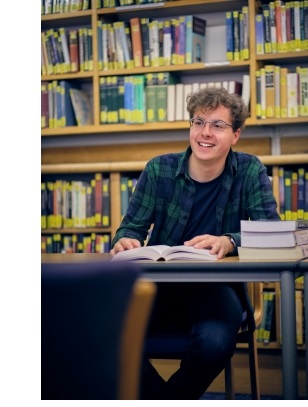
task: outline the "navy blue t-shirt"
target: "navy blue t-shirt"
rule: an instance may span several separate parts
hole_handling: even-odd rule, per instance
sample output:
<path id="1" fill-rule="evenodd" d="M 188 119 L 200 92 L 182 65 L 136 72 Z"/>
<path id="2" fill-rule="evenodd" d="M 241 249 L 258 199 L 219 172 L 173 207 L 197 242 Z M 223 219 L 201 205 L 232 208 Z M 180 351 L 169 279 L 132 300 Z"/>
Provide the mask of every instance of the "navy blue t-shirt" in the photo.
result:
<path id="1" fill-rule="evenodd" d="M 221 188 L 221 181 L 223 172 L 219 177 L 209 182 L 203 182 L 203 183 L 193 180 L 196 190 L 195 198 L 191 212 L 186 227 L 182 236 L 182 244 L 187 240 L 189 240 L 196 236 L 206 234 L 216 235 L 216 204 Z"/>

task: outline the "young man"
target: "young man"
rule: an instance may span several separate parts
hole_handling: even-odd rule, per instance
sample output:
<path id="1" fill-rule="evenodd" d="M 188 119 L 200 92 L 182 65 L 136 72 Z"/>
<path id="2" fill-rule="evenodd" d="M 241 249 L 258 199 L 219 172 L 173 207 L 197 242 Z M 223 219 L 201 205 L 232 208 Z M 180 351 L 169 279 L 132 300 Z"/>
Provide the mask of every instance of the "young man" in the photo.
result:
<path id="1" fill-rule="evenodd" d="M 187 98 L 187 108 L 190 118 L 190 145 L 186 152 L 162 155 L 149 161 L 140 177 L 126 214 L 113 240 L 111 254 L 143 245 L 151 225 L 153 225 L 148 245 L 166 244 L 171 246 L 184 244 L 198 248 L 208 248 L 220 258 L 237 254 L 237 247 L 240 243 L 240 219 L 279 219 L 276 203 L 266 169 L 257 157 L 248 154 L 233 152 L 232 148 L 237 142 L 244 127 L 248 112 L 243 100 L 238 95 L 231 95 L 224 89 L 209 88 L 198 91 Z M 175 332 L 185 333 L 189 338 L 189 345 L 180 367 L 166 383 L 149 363 L 144 362 L 141 399 L 199 399 L 207 388 L 223 369 L 235 350 L 237 333 L 246 313 L 250 327 L 254 328 L 253 311 L 249 303 L 245 283 L 193 283 L 171 284 L 164 283 L 159 286 L 148 334 Z"/>

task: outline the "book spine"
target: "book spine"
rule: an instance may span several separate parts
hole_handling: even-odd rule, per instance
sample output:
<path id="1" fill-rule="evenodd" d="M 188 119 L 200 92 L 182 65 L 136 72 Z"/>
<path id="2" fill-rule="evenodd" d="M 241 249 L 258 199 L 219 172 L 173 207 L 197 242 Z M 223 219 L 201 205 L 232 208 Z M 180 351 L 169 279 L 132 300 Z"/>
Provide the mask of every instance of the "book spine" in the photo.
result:
<path id="1" fill-rule="evenodd" d="M 305 174 L 305 191 L 304 195 L 305 199 L 304 214 L 304 220 L 308 220 L 308 172 L 306 169 Z"/>
<path id="2" fill-rule="evenodd" d="M 287 80 L 288 68 L 285 68 L 281 67 L 280 72 L 280 108 L 281 118 L 285 118 L 288 117 L 288 97 L 287 84 Z"/>
<path id="3" fill-rule="evenodd" d="M 305 168 L 298 168 L 298 187 L 297 206 L 297 219 L 302 220 L 300 219 L 304 219 L 305 199 L 304 192 L 305 194 Z"/>
<path id="4" fill-rule="evenodd" d="M 257 119 L 261 119 L 261 71 L 259 70 L 257 70 L 255 76 L 256 74 L 256 115 Z"/>
<path id="5" fill-rule="evenodd" d="M 291 186 L 292 182 L 292 175 L 290 170 L 285 170 L 284 173 L 284 185 L 285 205 L 285 220 L 292 220 L 292 190 Z"/>
<path id="6" fill-rule="evenodd" d="M 299 116 L 303 117 L 307 117 L 308 115 L 308 68 L 304 67 L 299 67 Z"/>
<path id="7" fill-rule="evenodd" d="M 149 27 L 150 19 L 148 18 L 141 18 L 140 20 L 141 36 L 142 40 L 143 58 L 143 65 L 146 67 L 150 66 L 150 51 L 149 32 Z"/>
<path id="8" fill-rule="evenodd" d="M 262 5 L 263 14 L 263 18 L 264 38 L 264 49 L 265 53 L 271 53 L 272 51 L 271 41 L 270 28 L 270 18 L 268 5 Z"/>
<path id="9" fill-rule="evenodd" d="M 274 319 L 275 299 L 275 292 L 273 291 L 269 291 L 267 300 L 268 302 L 266 311 L 264 328 L 263 335 L 263 342 L 266 344 L 270 343 L 271 337 L 272 328 Z"/>
<path id="10" fill-rule="evenodd" d="M 142 67 L 143 65 L 142 41 L 140 23 L 140 19 L 139 17 L 135 17 L 130 19 L 130 24 L 132 40 L 132 44 L 134 60 L 134 67 Z"/>
<path id="11" fill-rule="evenodd" d="M 101 227 L 102 225 L 102 187 L 103 183 L 102 178 L 102 174 L 100 173 L 95 173 L 95 226 L 97 227 Z"/>
<path id="12" fill-rule="evenodd" d="M 163 24 L 163 47 L 164 65 L 167 65 L 165 66 L 171 65 L 171 60 L 172 40 L 171 25 L 171 21 L 170 19 L 166 19 Z M 186 53 L 185 54 L 185 63 L 187 63 L 186 60 Z M 186 16 L 185 18 L 185 23 L 186 21 Z M 186 47 L 185 46 L 185 51 L 186 51 Z"/>
<path id="13" fill-rule="evenodd" d="M 298 108 L 298 73 L 296 72 L 288 72 L 287 77 L 287 99 L 288 113 L 288 117 L 291 118 L 298 117 L 299 113 Z"/>
<path id="14" fill-rule="evenodd" d="M 284 174 L 284 167 L 279 167 L 278 173 L 279 181 L 279 208 L 280 216 L 281 220 L 285 220 L 285 199 Z"/>
<path id="15" fill-rule="evenodd" d="M 232 12 L 228 11 L 227 13 L 226 11 L 226 20 L 225 18 L 226 24 L 226 56 L 228 61 L 232 61 L 234 58 L 234 38 L 233 31 L 234 33 L 233 24 L 233 17 Z"/>
<path id="16" fill-rule="evenodd" d="M 263 14 L 257 14 L 255 18 L 255 22 L 256 42 L 256 53 L 257 55 L 261 55 L 264 54 L 264 29 Z"/>
<path id="17" fill-rule="evenodd" d="M 298 175 L 297 171 L 292 171 L 291 176 L 291 219 L 293 220 L 297 220 L 297 213 L 298 209 L 297 205 L 298 197 Z"/>
<path id="18" fill-rule="evenodd" d="M 275 93 L 274 100 L 275 98 L 274 107 L 275 107 L 274 112 L 274 117 L 276 118 L 280 118 L 281 115 L 280 108 L 280 66 L 276 65 L 278 66 L 274 66 L 274 83 Z"/>
<path id="19" fill-rule="evenodd" d="M 246 60 L 248 60 L 250 57 L 249 37 L 249 11 L 248 6 L 243 6 L 242 8 L 243 22 L 243 46 L 241 55 L 241 59 Z"/>
<path id="20" fill-rule="evenodd" d="M 271 45 L 272 53 L 276 53 L 277 51 L 277 45 L 276 28 L 275 9 L 275 5 L 274 1 L 270 1 L 272 2 L 269 2 L 269 13 L 270 27 Z"/>
<path id="21" fill-rule="evenodd" d="M 265 88 L 266 112 L 266 116 L 267 118 L 271 118 L 275 117 L 275 82 L 274 78 L 275 72 L 275 66 L 273 65 L 265 65 Z"/>

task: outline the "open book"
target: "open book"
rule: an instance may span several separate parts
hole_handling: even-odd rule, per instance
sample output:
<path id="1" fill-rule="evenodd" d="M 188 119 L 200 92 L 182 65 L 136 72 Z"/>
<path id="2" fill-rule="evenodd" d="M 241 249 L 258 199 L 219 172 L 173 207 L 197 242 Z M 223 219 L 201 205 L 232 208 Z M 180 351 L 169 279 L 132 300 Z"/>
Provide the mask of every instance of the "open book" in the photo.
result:
<path id="1" fill-rule="evenodd" d="M 146 246 L 123 251 L 116 254 L 112 259 L 112 261 L 123 261 L 132 260 L 136 261 L 140 260 L 144 261 L 145 260 L 153 261 L 162 260 L 166 261 L 173 260 L 186 260 L 190 261 L 195 260 L 202 261 L 217 260 L 217 256 L 210 254 L 210 249 L 195 249 L 197 248 L 182 245 L 178 246 L 156 245 L 152 246 Z"/>

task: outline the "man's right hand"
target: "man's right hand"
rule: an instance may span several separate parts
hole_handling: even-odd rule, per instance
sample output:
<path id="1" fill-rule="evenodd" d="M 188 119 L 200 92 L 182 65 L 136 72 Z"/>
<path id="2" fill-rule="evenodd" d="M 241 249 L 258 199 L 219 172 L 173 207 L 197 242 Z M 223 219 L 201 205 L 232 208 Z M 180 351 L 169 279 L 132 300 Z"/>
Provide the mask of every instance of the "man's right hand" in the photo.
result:
<path id="1" fill-rule="evenodd" d="M 116 253 L 126 250 L 129 250 L 134 248 L 138 248 L 142 246 L 141 245 L 140 243 L 137 239 L 125 238 L 120 238 L 114 246 L 110 253 L 113 257 Z"/>

